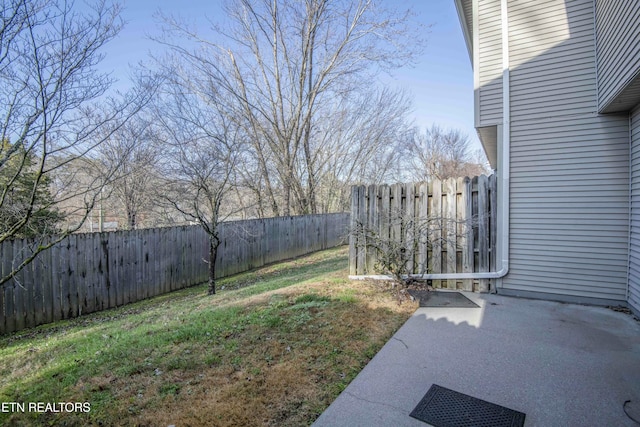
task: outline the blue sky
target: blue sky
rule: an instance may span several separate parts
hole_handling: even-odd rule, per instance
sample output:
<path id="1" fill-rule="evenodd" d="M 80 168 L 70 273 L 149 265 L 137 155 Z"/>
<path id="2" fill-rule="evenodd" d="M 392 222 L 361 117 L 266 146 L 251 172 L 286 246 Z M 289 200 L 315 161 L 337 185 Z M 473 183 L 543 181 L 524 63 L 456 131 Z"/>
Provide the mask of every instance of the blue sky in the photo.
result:
<path id="1" fill-rule="evenodd" d="M 395 71 L 390 83 L 406 89 L 414 98 L 413 118 L 417 126 L 426 127 L 434 123 L 447 127 L 459 128 L 471 138 L 473 150 L 481 148 L 473 124 L 473 77 L 471 65 L 453 0 L 394 0 L 400 8 L 412 7 L 421 23 L 432 25 L 425 51 L 414 67 Z M 125 88 L 128 83 L 128 67 L 148 58 L 149 52 L 159 51 L 159 47 L 147 37 L 158 32 L 158 25 L 154 15 L 160 10 L 169 15 L 178 15 L 204 29 L 207 22 L 202 18 L 207 17 L 214 22 L 222 19 L 220 0 L 124 0 L 122 16 L 127 23 L 120 35 L 107 46 L 105 59 L 102 66 L 120 81 L 116 87 Z"/>

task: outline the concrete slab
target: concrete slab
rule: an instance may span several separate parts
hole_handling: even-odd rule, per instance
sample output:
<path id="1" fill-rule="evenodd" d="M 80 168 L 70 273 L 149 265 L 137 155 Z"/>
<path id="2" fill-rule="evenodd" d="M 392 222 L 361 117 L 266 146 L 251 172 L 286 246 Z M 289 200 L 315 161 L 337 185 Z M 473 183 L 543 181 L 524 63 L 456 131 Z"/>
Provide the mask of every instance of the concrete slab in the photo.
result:
<path id="1" fill-rule="evenodd" d="M 408 426 L 422 427 L 428 425 L 408 416 L 433 383 L 525 413 L 527 426 L 638 426 L 623 411 L 624 401 L 631 400 L 633 409 L 640 403 L 640 323 L 629 315 L 602 308 L 484 294 L 464 293 L 481 308 L 419 308 L 313 425 L 317 427 L 328 426 Z"/>

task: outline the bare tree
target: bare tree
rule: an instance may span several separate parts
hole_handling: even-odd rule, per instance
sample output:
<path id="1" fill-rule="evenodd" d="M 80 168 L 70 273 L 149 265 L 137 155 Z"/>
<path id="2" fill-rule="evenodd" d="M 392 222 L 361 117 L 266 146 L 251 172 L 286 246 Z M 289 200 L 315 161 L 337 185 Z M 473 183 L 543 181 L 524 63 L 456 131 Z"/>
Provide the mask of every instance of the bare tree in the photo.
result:
<path id="1" fill-rule="evenodd" d="M 412 178 L 417 181 L 425 181 L 433 179 L 443 180 L 453 177 L 476 176 L 488 173 L 484 161 L 480 163 L 477 152 L 474 159 L 470 152 L 470 141 L 468 137 L 458 130 L 452 129 L 444 130 L 436 124 L 422 132 L 416 130 L 414 136 L 406 142 L 406 157 L 411 160 L 408 164 Z"/>
<path id="2" fill-rule="evenodd" d="M 224 203 L 234 188 L 235 174 L 243 140 L 241 131 L 227 113 L 221 107 L 216 88 L 192 70 L 183 70 L 179 61 L 167 66 L 168 75 L 161 96 L 156 105 L 156 120 L 159 125 L 158 139 L 164 148 L 160 162 L 161 172 L 164 177 L 163 192 L 165 201 L 190 220 L 198 223 L 209 236 L 209 269 L 208 292 L 212 296 L 216 291 L 216 261 L 218 247 L 220 243 L 219 224 L 236 210 Z"/>
<path id="3" fill-rule="evenodd" d="M 323 113 L 327 115 L 319 120 L 312 166 L 318 179 L 318 193 L 322 212 L 348 210 L 351 185 L 360 183 L 379 184 L 400 180 L 406 161 L 402 157 L 402 147 L 411 130 L 407 117 L 412 102 L 404 92 L 375 88 L 343 99 L 338 105 L 325 106 Z"/>
<path id="4" fill-rule="evenodd" d="M 225 107 L 244 129 L 252 145 L 253 163 L 260 175 L 260 194 L 274 215 L 298 213 L 315 213 L 319 211 L 318 198 L 321 175 L 317 154 L 322 144 L 317 140 L 324 138 L 319 121 L 330 117 L 322 112 L 326 105 L 337 106 L 340 102 L 370 86 L 377 73 L 408 64 L 423 45 L 410 18 L 411 12 L 398 12 L 385 9 L 381 0 L 314 0 L 298 1 L 276 0 L 233 0 L 226 9 L 228 26 L 215 28 L 220 42 L 205 39 L 174 19 L 166 19 L 169 31 L 161 41 L 171 46 L 192 67 L 205 73 L 220 91 Z M 199 49 L 191 50 L 175 42 L 176 35 L 199 44 Z"/>
<path id="5" fill-rule="evenodd" d="M 99 149 L 100 172 L 105 173 L 115 172 L 106 190 L 110 197 L 124 212 L 128 229 L 134 229 L 138 228 L 142 219 L 141 215 L 145 213 L 149 214 L 152 209 L 153 186 L 156 182 L 156 172 L 155 167 L 159 157 L 158 150 L 154 143 L 154 137 L 150 119 L 139 115 L 110 136 Z"/>
<path id="6" fill-rule="evenodd" d="M 101 188 L 105 182 L 104 178 L 90 181 L 82 188 L 68 185 L 73 178 L 72 165 L 90 161 L 91 152 L 111 134 L 106 128 L 115 130 L 131 116 L 147 98 L 146 87 L 119 100 L 105 97 L 112 82 L 108 76 L 97 72 L 95 67 L 103 56 L 99 50 L 118 33 L 122 25 L 119 15 L 120 7 L 102 0 L 83 8 L 84 12 L 78 12 L 72 1 L 44 0 L 4 0 L 1 7 L 0 53 L 0 140 L 11 142 L 0 147 L 0 173 L 10 164 L 14 167 L 0 194 L 0 207 L 9 202 L 8 196 L 24 174 L 30 174 L 33 178 L 26 209 L 12 223 L 4 224 L 0 232 L 0 243 L 20 235 L 20 231 L 39 213 L 38 194 L 42 194 L 42 188 L 51 186 L 54 201 L 45 208 L 51 209 L 81 195 L 82 203 L 77 206 L 78 224 L 82 223 L 90 211 Z M 54 238 L 43 239 L 34 245 L 29 255 L 0 279 L 0 285 L 9 280 L 41 252 L 59 241 L 74 229 L 64 230 Z M 71 188 L 78 191 L 71 195 Z"/>

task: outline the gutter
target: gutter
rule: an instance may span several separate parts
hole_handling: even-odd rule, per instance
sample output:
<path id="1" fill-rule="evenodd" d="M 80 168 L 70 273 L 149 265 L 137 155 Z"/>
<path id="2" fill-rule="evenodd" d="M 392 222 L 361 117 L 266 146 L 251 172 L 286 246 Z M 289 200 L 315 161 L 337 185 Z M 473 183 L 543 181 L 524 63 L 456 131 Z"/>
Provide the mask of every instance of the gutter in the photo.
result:
<path id="1" fill-rule="evenodd" d="M 509 228 L 510 182 L 510 77 L 507 0 L 501 0 L 503 69 L 502 81 L 503 91 L 503 123 L 497 127 L 499 131 L 498 144 L 498 216 L 497 221 L 498 225 L 496 245 L 496 255 L 499 261 L 499 270 L 491 272 L 461 273 L 411 274 L 402 277 L 403 279 L 412 278 L 426 280 L 454 280 L 477 279 L 502 279 L 509 271 Z M 382 275 L 362 275 L 360 276 L 349 276 L 349 279 L 356 280 L 372 279 L 377 280 L 390 280 L 392 276 Z M 477 16 L 474 13 L 474 21 L 473 30 L 474 36 L 478 33 Z M 501 280 L 494 289 L 502 287 Z M 475 68 L 479 68 L 479 64 L 474 64 Z M 479 0 L 473 0 L 475 4 Z"/>

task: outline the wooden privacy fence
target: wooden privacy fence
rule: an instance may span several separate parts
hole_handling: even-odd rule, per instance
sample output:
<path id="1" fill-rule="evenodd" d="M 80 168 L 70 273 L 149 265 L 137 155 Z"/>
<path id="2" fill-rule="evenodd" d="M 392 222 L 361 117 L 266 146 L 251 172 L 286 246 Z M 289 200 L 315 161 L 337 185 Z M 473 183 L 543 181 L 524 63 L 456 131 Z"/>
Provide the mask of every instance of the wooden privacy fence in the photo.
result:
<path id="1" fill-rule="evenodd" d="M 484 176 L 405 184 L 358 186 L 352 187 L 352 214 L 351 218 L 349 263 L 351 275 L 362 275 L 400 273 L 406 274 L 486 272 L 495 270 L 496 216 L 491 214 L 497 209 L 496 175 Z M 484 291 L 489 291 L 490 281 L 486 279 L 474 280 L 433 280 L 433 286 L 442 288 Z"/>
<path id="2" fill-rule="evenodd" d="M 208 278 L 208 237 L 200 226 L 175 227 L 72 235 L 41 254 L 12 280 L 0 287 L 0 333 L 5 333 L 111 308 L 205 282 Z M 220 225 L 221 242 L 216 263 L 218 277 L 227 276 L 271 263 L 344 244 L 348 231 L 349 213 L 341 213 L 227 222 Z M 30 240 L 13 240 L 0 244 L 0 259 L 3 276 L 29 255 L 38 242 Z"/>

